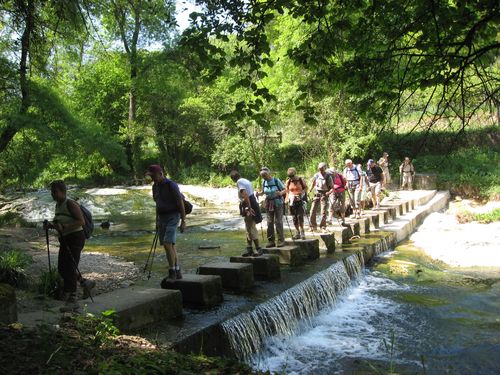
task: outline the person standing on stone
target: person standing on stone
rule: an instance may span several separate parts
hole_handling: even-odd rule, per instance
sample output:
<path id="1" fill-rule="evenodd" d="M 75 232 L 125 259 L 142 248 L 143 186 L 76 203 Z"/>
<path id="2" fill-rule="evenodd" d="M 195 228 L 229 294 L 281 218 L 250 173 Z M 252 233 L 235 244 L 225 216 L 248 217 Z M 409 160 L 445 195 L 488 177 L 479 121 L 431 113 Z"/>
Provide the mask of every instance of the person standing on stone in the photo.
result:
<path id="1" fill-rule="evenodd" d="M 307 195 L 307 187 L 306 183 L 302 177 L 297 176 L 297 172 L 295 168 L 288 168 L 287 174 L 288 178 L 286 182 L 286 200 L 289 206 L 296 232 L 292 239 L 305 239 L 304 223 L 305 207 L 305 201 L 304 199 Z"/>
<path id="2" fill-rule="evenodd" d="M 361 178 L 361 169 L 358 167 L 353 165 L 352 159 L 346 159 L 345 164 L 345 168 L 343 174 L 346 180 L 346 187 L 349 197 L 355 218 L 360 218 L 361 214 L 360 207 L 361 193 L 363 186 L 363 181 Z"/>
<path id="3" fill-rule="evenodd" d="M 247 243 L 246 251 L 242 256 L 258 256 L 262 255 L 262 249 L 259 243 L 258 231 L 256 225 L 262 222 L 262 217 L 259 205 L 256 198 L 253 187 L 250 181 L 241 177 L 238 171 L 234 170 L 230 172 L 230 177 L 234 183 L 235 181 L 238 191 L 238 196 L 240 203 L 239 205 L 240 215 L 244 217 Z M 255 244 L 255 250 L 254 252 L 252 245 Z"/>
<path id="4" fill-rule="evenodd" d="M 399 170 L 401 175 L 401 188 L 403 189 L 408 188 L 408 190 L 412 190 L 413 188 L 413 177 L 415 173 L 415 169 L 410 158 L 409 157 L 405 157 L 403 163 L 399 166 Z"/>
<path id="5" fill-rule="evenodd" d="M 317 218 L 318 208 L 321 207 L 321 216 L 320 229 L 326 231 L 326 225 L 328 209 L 329 197 L 333 192 L 333 183 L 331 175 L 326 173 L 327 164 L 321 161 L 318 166 L 318 171 L 312 178 L 310 191 L 314 191 L 314 196 L 311 207 L 310 218 L 311 230 L 316 231 L 317 229 Z"/>
<path id="6" fill-rule="evenodd" d="M 180 220 L 180 228 L 181 233 L 186 229 L 184 198 L 179 189 L 177 183 L 165 177 L 162 168 L 158 165 L 150 165 L 147 170 L 146 175 L 151 177 L 154 183 L 152 187 L 153 198 L 156 204 L 156 214 L 157 232 L 160 244 L 164 246 L 169 267 L 168 276 L 169 280 L 182 279 L 182 274 L 179 264 L 176 246 L 177 230 Z"/>
<path id="7" fill-rule="evenodd" d="M 380 209 L 380 194 L 383 187 L 384 181 L 384 173 L 382 169 L 375 163 L 373 159 L 369 159 L 367 165 L 367 169 L 366 173 L 369 183 L 369 190 L 370 188 L 372 202 L 375 209 Z"/>
<path id="8" fill-rule="evenodd" d="M 361 178 L 360 178 L 362 183 L 361 193 L 360 208 L 360 212 L 363 216 L 366 205 L 369 187 L 369 182 L 368 180 L 366 171 L 363 170 L 361 164 L 358 164 L 357 167 L 361 172 Z"/>
<path id="9" fill-rule="evenodd" d="M 77 284 L 78 281 L 84 290 L 84 298 L 90 296 L 91 289 L 95 287 L 95 281 L 84 279 L 78 271 L 78 265 L 80 260 L 80 256 L 85 244 L 86 237 L 83 229 L 85 222 L 84 216 L 79 204 L 73 200 L 67 197 L 67 185 L 61 180 L 57 180 L 50 184 L 52 198 L 56 203 L 54 220 L 52 222 L 44 221 L 44 229 L 56 229 L 60 245 L 58 257 L 58 272 L 61 276 L 63 280 L 63 288 L 65 305 L 59 310 L 62 312 L 69 312 L 77 310 L 79 307 L 76 296 Z"/>
<path id="10" fill-rule="evenodd" d="M 390 168 L 389 154 L 385 151 L 382 156 L 379 160 L 378 162 L 378 166 L 383 170 L 384 176 L 384 185 L 386 185 L 390 184 L 391 180 L 390 172 L 389 168 Z"/>
<path id="11" fill-rule="evenodd" d="M 346 183 L 345 179 L 342 174 L 337 172 L 334 168 L 331 168 L 326 172 L 332 176 L 333 188 L 332 201 L 331 203 L 330 218 L 333 223 L 333 218 L 336 212 L 338 213 L 342 220 L 342 224 L 345 224 L 345 187 Z"/>
<path id="12" fill-rule="evenodd" d="M 284 198 L 286 194 L 286 190 L 285 186 L 281 180 L 272 176 L 269 168 L 263 167 L 260 172 L 260 176 L 263 178 L 262 191 L 255 194 L 258 195 L 265 195 L 265 206 L 267 214 L 267 233 L 268 243 L 265 248 L 277 247 L 281 247 L 285 246 L 283 223 L 284 209 Z M 276 244 L 275 228 L 278 239 L 278 243 Z"/>

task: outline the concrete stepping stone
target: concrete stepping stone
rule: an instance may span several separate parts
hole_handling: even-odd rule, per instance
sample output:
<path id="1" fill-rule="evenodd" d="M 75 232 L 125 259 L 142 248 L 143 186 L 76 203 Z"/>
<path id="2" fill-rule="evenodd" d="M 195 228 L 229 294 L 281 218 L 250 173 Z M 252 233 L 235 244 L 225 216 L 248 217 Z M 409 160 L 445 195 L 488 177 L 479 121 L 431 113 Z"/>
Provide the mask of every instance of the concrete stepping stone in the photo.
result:
<path id="1" fill-rule="evenodd" d="M 231 290 L 239 292 L 250 290 L 254 284 L 254 280 L 253 265 L 249 263 L 213 262 L 199 267 L 198 271 L 200 275 L 217 275 L 221 277 L 222 283 L 222 287 L 225 289 Z"/>
<path id="2" fill-rule="evenodd" d="M 349 219 L 349 221 L 357 221 L 359 224 L 359 234 L 360 236 L 366 234 L 370 232 L 370 218 L 363 216 L 359 219 Z"/>
<path id="3" fill-rule="evenodd" d="M 341 244 L 346 244 L 350 243 L 350 239 L 354 234 L 352 230 L 351 226 L 332 226 L 328 228 L 328 231 L 333 233 L 336 239 L 337 238 Z"/>
<path id="4" fill-rule="evenodd" d="M 94 303 L 89 303 L 86 307 L 86 311 L 98 315 L 107 310 L 112 309 L 116 311 L 117 319 L 117 326 L 122 330 L 127 331 L 139 328 L 152 323 L 177 318 L 182 316 L 182 296 L 180 291 L 155 288 L 149 288 L 134 286 L 132 287 L 119 289 L 111 292 L 99 295 L 94 297 Z"/>
<path id="5" fill-rule="evenodd" d="M 332 233 L 329 233 L 325 234 L 320 234 L 320 238 L 322 239 L 325 244 L 327 251 L 328 254 L 331 254 L 335 252 L 336 246 L 335 235 Z"/>
<path id="6" fill-rule="evenodd" d="M 160 286 L 165 289 L 179 290 L 182 294 L 183 305 L 187 306 L 201 308 L 206 308 L 215 306 L 219 304 L 223 301 L 222 286 L 222 280 L 220 276 L 212 275 L 184 274 L 182 279 L 176 280 L 163 279 Z"/>
<path id="7" fill-rule="evenodd" d="M 319 249 L 319 239 L 306 239 L 304 240 L 300 239 L 297 240 L 287 240 L 285 245 L 292 246 L 298 246 L 305 255 L 306 253 L 307 260 L 313 260 L 318 259 L 320 254 Z"/>
<path id="8" fill-rule="evenodd" d="M 389 221 L 393 221 L 396 220 L 397 216 L 398 209 L 395 206 L 387 204 L 382 204 L 381 207 L 381 209 L 386 210 L 388 213 L 389 217 Z"/>
<path id="9" fill-rule="evenodd" d="M 289 245 L 281 247 L 276 247 L 263 249 L 263 253 L 277 255 L 279 258 L 279 263 L 283 265 L 297 266 L 305 264 L 308 259 L 308 253 L 301 248 L 297 245 Z"/>
<path id="10" fill-rule="evenodd" d="M 380 215 L 379 214 L 372 211 L 365 211 L 363 215 L 363 217 L 368 218 L 369 220 L 370 226 L 370 230 L 377 229 L 380 227 L 380 223 L 379 219 Z"/>
<path id="11" fill-rule="evenodd" d="M 279 280 L 281 277 L 279 256 L 271 254 L 264 254 L 260 256 L 252 257 L 234 256 L 230 258 L 230 263 L 249 263 L 253 265 L 253 269 L 254 279 L 259 280 L 267 281 L 268 280 Z"/>

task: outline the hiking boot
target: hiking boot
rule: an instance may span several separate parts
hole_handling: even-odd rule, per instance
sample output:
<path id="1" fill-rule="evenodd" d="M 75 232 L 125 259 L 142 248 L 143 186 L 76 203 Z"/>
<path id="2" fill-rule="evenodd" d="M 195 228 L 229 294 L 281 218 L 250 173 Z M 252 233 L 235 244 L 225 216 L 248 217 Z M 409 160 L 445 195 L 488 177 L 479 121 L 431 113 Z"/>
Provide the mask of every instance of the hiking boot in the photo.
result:
<path id="1" fill-rule="evenodd" d="M 284 247 L 286 245 L 285 241 L 280 241 L 277 245 L 277 247 Z"/>
<path id="2" fill-rule="evenodd" d="M 261 247 L 259 247 L 255 249 L 257 250 L 253 253 L 254 255 L 255 256 L 259 256 L 263 255 L 263 251 Z"/>
<path id="3" fill-rule="evenodd" d="M 169 279 L 167 280 L 175 280 L 177 279 L 176 270 L 174 269 L 169 269 L 167 278 Z"/>
<path id="4" fill-rule="evenodd" d="M 299 232 L 296 233 L 296 234 L 292 236 L 292 240 L 297 240 L 301 238 L 301 236 Z"/>
<path id="5" fill-rule="evenodd" d="M 177 281 L 178 280 L 182 279 L 183 278 L 182 275 L 180 267 L 179 269 L 176 269 L 175 272 Z"/>
<path id="6" fill-rule="evenodd" d="M 79 305 L 76 299 L 76 295 L 75 293 L 71 293 L 66 296 L 65 303 L 60 309 L 60 312 L 64 313 L 73 312 L 77 311 L 79 309 Z"/>
<path id="7" fill-rule="evenodd" d="M 93 280 L 85 279 L 81 281 L 80 286 L 82 287 L 83 291 L 82 299 L 86 299 L 92 296 L 92 289 L 95 288 L 96 284 L 97 283 Z"/>
<path id="8" fill-rule="evenodd" d="M 271 248 L 276 247 L 276 246 L 275 242 L 269 242 L 266 246 L 266 248 Z"/>
<path id="9" fill-rule="evenodd" d="M 249 257 L 253 255 L 253 248 L 250 246 L 249 245 L 246 249 L 245 253 L 242 254 L 243 257 Z"/>
<path id="10" fill-rule="evenodd" d="M 305 240 L 306 239 L 304 230 L 303 229 L 300 233 L 300 238 L 301 240 Z"/>

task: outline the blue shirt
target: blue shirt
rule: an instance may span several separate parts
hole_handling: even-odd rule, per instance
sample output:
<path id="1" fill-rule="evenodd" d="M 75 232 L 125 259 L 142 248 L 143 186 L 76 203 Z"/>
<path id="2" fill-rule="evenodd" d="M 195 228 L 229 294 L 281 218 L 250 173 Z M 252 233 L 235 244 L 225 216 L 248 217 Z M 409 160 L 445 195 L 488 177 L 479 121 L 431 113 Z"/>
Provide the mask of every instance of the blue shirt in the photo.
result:
<path id="1" fill-rule="evenodd" d="M 280 191 L 285 191 L 285 186 L 281 180 L 275 177 L 274 177 L 269 180 L 265 180 L 263 183 L 263 191 L 266 196 L 266 199 L 270 200 L 274 200 L 274 205 L 281 205 L 285 202 L 282 197 L 277 195 Z"/>

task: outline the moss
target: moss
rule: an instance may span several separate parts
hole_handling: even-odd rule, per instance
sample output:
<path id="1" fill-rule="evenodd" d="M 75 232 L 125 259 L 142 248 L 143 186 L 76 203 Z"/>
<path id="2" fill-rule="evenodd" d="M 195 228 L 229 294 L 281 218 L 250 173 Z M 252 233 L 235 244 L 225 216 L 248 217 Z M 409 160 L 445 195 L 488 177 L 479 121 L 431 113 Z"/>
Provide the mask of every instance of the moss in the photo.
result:
<path id="1" fill-rule="evenodd" d="M 448 304 L 448 301 L 443 300 L 438 298 L 425 295 L 421 294 L 408 293 L 404 293 L 397 296 L 396 299 L 401 302 L 416 304 L 431 307 L 440 306 Z"/>

